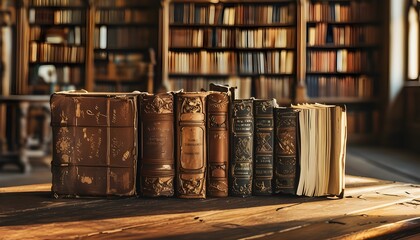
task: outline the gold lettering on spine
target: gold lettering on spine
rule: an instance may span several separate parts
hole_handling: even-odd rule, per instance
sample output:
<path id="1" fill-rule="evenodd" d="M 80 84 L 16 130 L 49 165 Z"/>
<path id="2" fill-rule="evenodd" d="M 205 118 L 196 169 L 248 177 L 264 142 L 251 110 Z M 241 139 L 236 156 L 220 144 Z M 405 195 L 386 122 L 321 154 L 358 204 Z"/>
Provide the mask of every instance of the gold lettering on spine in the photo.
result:
<path id="1" fill-rule="evenodd" d="M 188 169 L 198 169 L 203 167 L 202 163 L 204 158 L 203 153 L 203 147 L 204 149 L 203 142 L 204 134 L 203 130 L 199 127 L 183 127 L 181 131 L 182 132 L 181 141 L 181 167 Z"/>

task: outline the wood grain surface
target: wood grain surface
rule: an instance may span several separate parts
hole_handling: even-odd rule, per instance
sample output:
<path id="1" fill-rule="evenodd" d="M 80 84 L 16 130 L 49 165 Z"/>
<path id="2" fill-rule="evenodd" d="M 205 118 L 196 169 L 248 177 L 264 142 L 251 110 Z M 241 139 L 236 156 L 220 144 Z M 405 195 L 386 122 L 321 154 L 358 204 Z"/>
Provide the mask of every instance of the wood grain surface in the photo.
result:
<path id="1" fill-rule="evenodd" d="M 50 184 L 41 184 L 4 188 L 0 189 L 0 239 L 62 239 L 82 238 L 93 239 L 165 239 L 170 238 L 185 239 L 289 239 L 366 238 L 384 237 L 391 238 L 412 236 L 420 233 L 420 185 L 383 181 L 360 177 L 346 176 L 346 193 L 344 199 L 336 199 L 323 197 L 313 198 L 282 195 L 278 196 L 238 198 L 233 197 L 223 198 L 210 198 L 202 200 L 167 198 L 125 198 L 55 199 L 51 197 Z"/>

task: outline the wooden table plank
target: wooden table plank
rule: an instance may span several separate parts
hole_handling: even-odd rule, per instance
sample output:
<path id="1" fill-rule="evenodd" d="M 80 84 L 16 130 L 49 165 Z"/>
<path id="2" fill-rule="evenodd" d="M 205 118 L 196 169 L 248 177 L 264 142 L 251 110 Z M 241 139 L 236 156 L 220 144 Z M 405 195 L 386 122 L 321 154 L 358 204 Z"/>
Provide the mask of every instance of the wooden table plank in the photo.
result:
<path id="1" fill-rule="evenodd" d="M 420 214 L 419 209 L 403 206 L 420 197 L 420 187 L 416 185 L 381 181 L 366 178 L 348 177 L 346 181 L 348 187 L 345 199 L 312 198 L 288 196 L 208 199 L 202 200 L 172 199 L 52 199 L 49 194 L 50 184 L 9 188 L 0 188 L 0 231 L 6 239 L 14 239 L 29 236 L 40 239 L 75 238 L 81 237 L 94 239 L 113 238 L 121 239 L 142 238 L 221 238 L 226 239 L 270 237 L 295 232 L 303 234 L 313 228 L 336 228 L 345 235 L 345 230 L 338 229 L 340 223 L 324 223 L 330 220 L 342 219 L 357 231 L 367 229 L 377 225 L 369 224 L 357 227 L 350 224 L 357 224 L 358 216 L 368 213 L 370 217 L 376 211 L 390 212 L 382 218 L 390 222 L 403 220 Z M 410 213 L 394 215 L 404 209 L 410 209 Z M 329 236 L 335 236 L 334 230 Z M 386 221 L 374 219 L 373 221 Z"/>
<path id="2" fill-rule="evenodd" d="M 283 205 L 271 206 L 266 206 L 216 212 L 201 212 L 198 216 L 202 223 L 192 221 L 190 216 L 178 216 L 185 221 L 180 223 L 176 222 L 170 222 L 171 233 L 155 231 L 164 229 L 161 223 L 157 223 L 147 226 L 147 228 L 137 227 L 123 230 L 117 233 L 97 235 L 95 238 L 114 237 L 118 238 L 133 235 L 140 236 L 143 238 L 169 237 L 193 239 L 203 236 L 212 236 L 208 238 L 245 238 L 263 235 L 269 233 L 276 233 L 296 228 L 300 229 L 312 224 L 343 216 L 349 211 L 348 205 L 350 210 L 359 209 L 363 207 L 371 208 L 375 207 L 376 201 L 370 201 L 370 198 L 376 199 L 376 195 L 382 195 L 376 192 L 364 195 L 367 200 L 355 198 L 340 200 L 334 200 L 332 205 L 330 200 L 325 200 L 310 202 L 303 204 L 295 205 L 277 211 L 276 207 L 280 207 Z M 397 202 L 410 199 L 409 198 L 384 195 L 382 202 Z M 233 228 L 223 229 L 217 227 L 234 226 Z M 155 229 L 153 233 L 149 232 L 150 229 Z M 413 194 L 420 195 L 418 191 Z M 410 189 L 411 187 L 403 191 Z M 357 203 L 362 202 L 362 204 Z"/>
<path id="3" fill-rule="evenodd" d="M 416 199 L 413 200 L 384 207 L 377 208 L 369 211 L 363 211 L 358 214 L 353 214 L 325 221 L 318 222 L 304 227 L 298 230 L 289 231 L 279 235 L 268 238 L 269 239 L 275 239 L 275 237 L 279 237 L 283 239 L 307 239 L 312 237 L 311 233 L 317 232 L 317 238 L 323 239 L 325 238 L 348 239 L 362 239 L 378 237 L 382 237 L 386 234 L 391 234 L 395 235 L 404 234 L 404 232 L 412 231 L 416 233 L 420 233 L 420 207 L 420 200 Z"/>

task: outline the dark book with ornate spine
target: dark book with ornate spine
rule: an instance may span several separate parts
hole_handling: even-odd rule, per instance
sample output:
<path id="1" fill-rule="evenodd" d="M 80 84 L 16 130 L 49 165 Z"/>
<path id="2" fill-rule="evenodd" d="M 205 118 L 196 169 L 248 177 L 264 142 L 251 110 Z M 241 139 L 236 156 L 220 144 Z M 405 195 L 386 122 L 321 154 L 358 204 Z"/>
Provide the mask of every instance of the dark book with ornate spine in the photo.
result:
<path id="1" fill-rule="evenodd" d="M 254 100 L 254 121 L 255 125 L 254 140 L 254 168 L 253 191 L 253 195 L 272 195 L 272 186 L 271 186 L 273 175 L 273 159 L 274 135 L 273 131 L 274 127 L 273 112 L 273 108 L 275 105 L 275 99 L 267 100 Z"/>
<path id="2" fill-rule="evenodd" d="M 276 193 L 296 194 L 297 187 L 299 179 L 299 166 L 297 141 L 298 123 L 298 115 L 299 111 L 291 108 L 274 108 L 274 119 L 275 129 L 274 134 L 275 136 L 274 161 L 273 192 Z"/>
<path id="3" fill-rule="evenodd" d="M 136 168 L 138 155 L 137 110 L 137 101 L 138 93 L 88 93 L 84 91 L 57 92 L 51 96 L 51 123 L 53 134 L 52 174 L 52 191 L 55 197 L 88 196 L 131 196 L 136 194 Z"/>
<path id="4" fill-rule="evenodd" d="M 139 97 L 140 119 L 140 142 L 139 177 L 138 192 L 143 196 L 150 197 L 165 196 L 169 197 L 174 195 L 174 179 L 175 171 L 174 166 L 175 162 L 174 145 L 174 122 L 173 99 L 173 94 L 169 93 L 162 93 L 160 94 L 141 94 Z"/>
<path id="5" fill-rule="evenodd" d="M 207 190 L 208 196 L 213 197 L 224 197 L 228 196 L 228 170 L 229 148 L 229 94 L 224 92 L 213 92 L 208 95 L 207 100 L 207 135 L 208 139 L 207 143 L 208 147 L 208 167 Z"/>
<path id="6" fill-rule="evenodd" d="M 209 94 L 205 92 L 181 92 L 176 94 L 176 124 L 177 148 L 176 166 L 177 170 L 176 177 L 176 186 L 178 198 L 206 198 L 206 167 L 207 163 L 206 146 L 206 96 Z"/>
<path id="7" fill-rule="evenodd" d="M 252 192 L 253 168 L 253 140 L 254 130 L 253 107 L 253 99 L 239 99 L 233 101 L 232 105 L 231 132 L 231 151 L 229 185 L 230 191 L 232 196 L 240 196 L 242 197 L 251 196 Z"/>

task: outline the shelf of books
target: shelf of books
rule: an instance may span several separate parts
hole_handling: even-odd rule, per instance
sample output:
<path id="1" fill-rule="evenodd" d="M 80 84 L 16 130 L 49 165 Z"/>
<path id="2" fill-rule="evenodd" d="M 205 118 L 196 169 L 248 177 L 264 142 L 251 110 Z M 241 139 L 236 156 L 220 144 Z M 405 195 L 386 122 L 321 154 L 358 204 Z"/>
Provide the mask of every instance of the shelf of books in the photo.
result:
<path id="1" fill-rule="evenodd" d="M 153 92 L 155 56 L 158 47 L 159 9 L 153 1 L 137 1 L 129 0 L 117 1 L 105 0 L 107 1 L 97 0 L 95 3 L 94 20 L 95 24 L 93 36 L 94 42 L 94 61 L 95 69 L 94 78 L 95 85 L 94 90 L 99 91 L 130 91 L 139 90 Z"/>
<path id="2" fill-rule="evenodd" d="M 292 90 L 296 77 L 296 47 L 297 5 L 296 1 L 212 1 L 174 0 L 169 5 L 169 10 L 167 46 L 167 86 L 171 91 L 182 88 L 188 91 L 195 91 L 208 88 L 209 83 L 227 84 L 238 87 L 238 98 L 246 98 L 252 96 L 259 98 L 277 98 L 278 102 L 286 104 L 291 102 L 292 96 Z"/>
<path id="3" fill-rule="evenodd" d="M 26 18 L 20 28 L 20 31 L 28 30 L 24 35 L 23 40 L 29 44 L 28 51 L 27 67 L 28 73 L 21 80 L 27 79 L 27 87 L 25 90 L 21 89 L 23 94 L 49 94 L 53 92 L 61 90 L 78 89 L 85 88 L 86 53 L 87 49 L 86 44 L 88 40 L 87 27 L 88 8 L 87 1 L 81 0 L 30 0 L 25 3 L 27 4 L 23 9 L 27 11 Z"/>
<path id="4" fill-rule="evenodd" d="M 348 115 L 348 126 L 349 140 L 354 139 L 359 142 L 364 137 L 368 138 L 376 133 L 379 125 L 379 110 L 378 105 L 380 93 L 380 70 L 382 45 L 380 41 L 381 29 L 380 1 L 374 0 L 362 0 L 358 1 L 342 0 L 308 0 L 306 10 L 306 81 L 307 94 L 310 102 L 316 102 L 347 105 Z"/>

